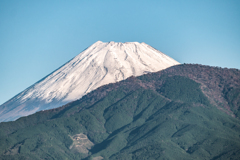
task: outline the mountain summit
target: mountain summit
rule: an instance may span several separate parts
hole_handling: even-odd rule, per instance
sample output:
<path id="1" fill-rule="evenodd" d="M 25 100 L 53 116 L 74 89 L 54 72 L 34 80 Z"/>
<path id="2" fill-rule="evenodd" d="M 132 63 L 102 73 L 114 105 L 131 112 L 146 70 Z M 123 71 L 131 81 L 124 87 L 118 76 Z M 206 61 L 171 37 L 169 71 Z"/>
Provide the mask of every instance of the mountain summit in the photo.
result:
<path id="1" fill-rule="evenodd" d="M 0 122 L 5 121 L 10 121 L 15 120 L 20 117 L 29 115 L 41 110 L 49 109 L 58 107 L 67 103 L 78 99 L 89 92 L 103 85 L 120 81 L 132 76 L 139 76 L 149 72 L 156 72 L 178 64 L 178 62 L 166 55 L 150 46 L 145 43 L 131 42 L 122 43 L 112 42 L 105 43 L 100 41 L 98 41 L 78 55 L 61 67 L 52 73 L 28 88 L 0 106 Z"/>

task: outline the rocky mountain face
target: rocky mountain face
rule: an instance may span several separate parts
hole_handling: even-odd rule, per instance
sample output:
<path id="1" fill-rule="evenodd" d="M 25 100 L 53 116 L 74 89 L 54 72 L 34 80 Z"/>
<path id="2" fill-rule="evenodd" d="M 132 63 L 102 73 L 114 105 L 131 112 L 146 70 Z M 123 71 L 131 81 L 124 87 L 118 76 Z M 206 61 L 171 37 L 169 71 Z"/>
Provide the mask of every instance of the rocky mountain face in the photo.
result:
<path id="1" fill-rule="evenodd" d="M 184 64 L 182 65 L 177 65 L 155 73 L 150 73 L 137 77 L 131 77 L 123 81 L 102 86 L 84 96 L 80 99 L 67 104 L 61 107 L 45 111 L 41 111 L 29 116 L 21 118 L 13 122 L 0 122 L 0 159 L 91 159 L 95 160 L 106 159 L 114 160 L 117 159 L 125 160 L 150 159 L 177 159 L 182 160 L 191 159 L 210 159 L 214 160 L 227 159 L 240 159 L 240 123 L 239 117 L 240 87 L 240 71 L 236 69 L 226 69 L 199 65 Z"/>
<path id="2" fill-rule="evenodd" d="M 41 110 L 44 110 L 58 107 L 67 103 L 81 98 L 82 96 L 99 87 L 106 84 L 113 83 L 123 80 L 131 76 L 139 76 L 151 72 L 156 72 L 178 64 L 178 62 L 159 51 L 144 43 L 132 42 L 121 43 L 113 42 L 105 43 L 98 41 L 61 67 L 8 101 L 0 106 L 0 122 L 5 121 L 11 121 L 23 116 L 26 116 Z"/>

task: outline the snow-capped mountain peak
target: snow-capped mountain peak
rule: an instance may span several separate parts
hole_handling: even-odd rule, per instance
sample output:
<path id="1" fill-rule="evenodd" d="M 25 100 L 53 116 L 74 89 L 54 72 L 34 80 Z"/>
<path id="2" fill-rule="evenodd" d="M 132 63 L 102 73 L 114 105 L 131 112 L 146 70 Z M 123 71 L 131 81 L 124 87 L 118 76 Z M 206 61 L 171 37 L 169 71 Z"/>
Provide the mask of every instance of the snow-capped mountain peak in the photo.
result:
<path id="1" fill-rule="evenodd" d="M 119 42 L 110 42 L 106 43 L 98 41 L 92 45 L 61 67 L 40 81 L 36 83 L 19 94 L 0 106 L 0 122 L 3 121 L 15 120 L 17 118 L 31 114 L 41 110 L 59 107 L 59 106 L 78 99 L 89 92 L 103 85 L 120 81 L 132 76 L 138 76 L 150 72 L 156 72 L 174 65 L 180 64 L 178 62 L 166 55 L 150 46 L 145 43 L 133 42 L 127 42 L 123 43 Z"/>

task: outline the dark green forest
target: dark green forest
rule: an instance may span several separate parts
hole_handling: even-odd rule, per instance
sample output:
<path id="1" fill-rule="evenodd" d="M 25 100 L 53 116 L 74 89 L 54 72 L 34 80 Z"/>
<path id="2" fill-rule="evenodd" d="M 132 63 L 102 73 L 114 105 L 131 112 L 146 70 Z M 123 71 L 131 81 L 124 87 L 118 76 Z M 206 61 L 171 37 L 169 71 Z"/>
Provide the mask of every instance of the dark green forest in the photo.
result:
<path id="1" fill-rule="evenodd" d="M 32 115 L 21 118 L 13 122 L 4 122 L 0 123 L 0 159 L 7 160 L 22 159 L 69 160 L 79 159 L 90 160 L 99 160 L 103 159 L 110 160 L 155 160 L 159 159 L 166 160 L 209 159 L 213 160 L 240 159 L 240 71 L 235 69 L 227 69 L 198 65 L 186 64 L 172 67 L 160 72 L 147 74 L 139 77 L 131 77 L 126 80 L 116 83 L 103 86 L 76 101 L 70 103 L 59 108 L 38 112 Z"/>

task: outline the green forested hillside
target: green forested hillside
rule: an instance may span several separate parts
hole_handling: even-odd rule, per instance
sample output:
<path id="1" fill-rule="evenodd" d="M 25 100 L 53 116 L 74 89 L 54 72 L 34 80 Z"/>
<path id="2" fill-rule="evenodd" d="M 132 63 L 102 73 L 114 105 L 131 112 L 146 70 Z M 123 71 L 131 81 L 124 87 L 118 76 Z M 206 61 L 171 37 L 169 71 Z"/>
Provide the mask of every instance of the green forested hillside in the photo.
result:
<path id="1" fill-rule="evenodd" d="M 121 82 L 104 86 L 90 93 L 79 100 L 56 109 L 39 112 L 30 116 L 21 118 L 14 122 L 6 122 L 0 123 L 0 159 L 55 159 L 59 160 L 72 159 L 91 159 L 95 160 L 106 159 L 116 160 L 118 159 L 127 160 L 144 159 L 148 160 L 165 159 L 210 159 L 214 160 L 219 159 L 240 159 L 240 132 L 239 107 L 239 87 L 240 71 L 236 70 L 223 69 L 196 65 L 178 65 L 161 72 L 148 74 L 140 77 L 133 77 Z"/>

